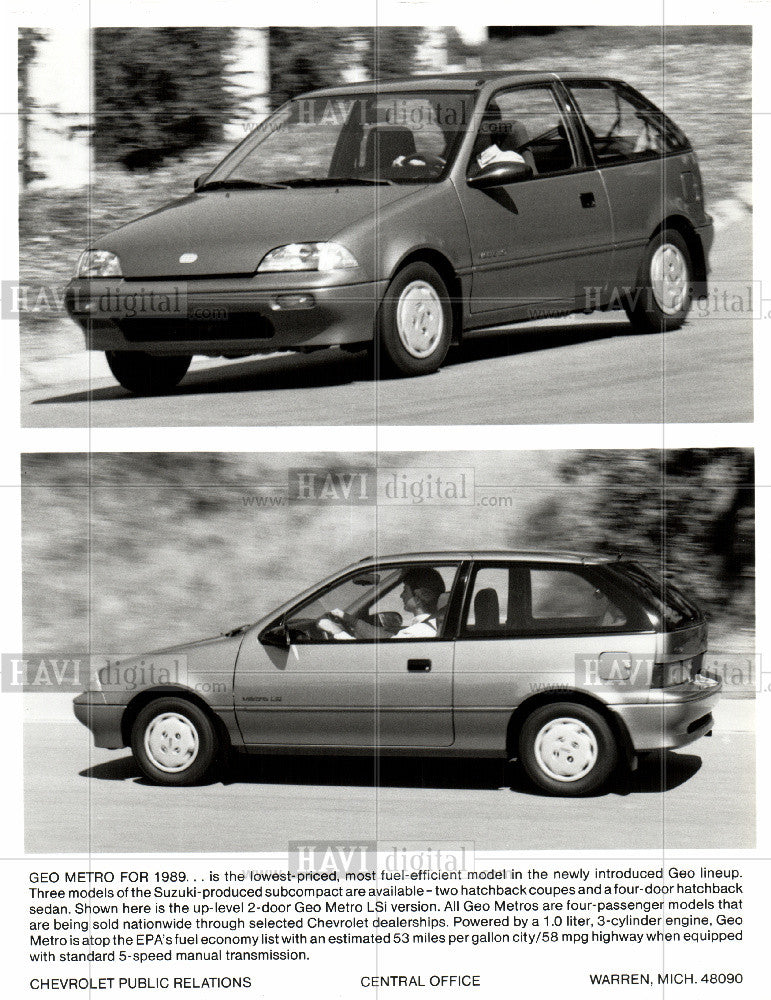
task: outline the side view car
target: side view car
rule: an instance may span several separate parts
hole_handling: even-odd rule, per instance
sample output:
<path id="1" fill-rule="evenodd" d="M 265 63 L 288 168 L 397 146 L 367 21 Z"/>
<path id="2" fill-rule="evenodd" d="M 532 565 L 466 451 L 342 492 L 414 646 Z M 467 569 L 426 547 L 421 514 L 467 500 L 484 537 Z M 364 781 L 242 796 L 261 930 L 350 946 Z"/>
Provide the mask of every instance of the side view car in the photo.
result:
<path id="1" fill-rule="evenodd" d="M 337 346 L 349 351 L 369 350 L 377 372 L 416 376 L 439 369 L 452 343 L 487 334 L 517 321 L 593 310 L 625 309 L 635 332 L 676 330 L 686 319 L 693 296 L 705 295 L 713 227 L 705 209 L 698 160 L 685 134 L 651 102 L 624 82 L 591 76 L 477 71 L 462 74 L 344 85 L 297 96 L 259 125 L 186 195 L 94 241 L 82 255 L 65 297 L 66 310 L 82 326 L 89 349 L 104 351 L 117 382 L 134 393 L 168 392 L 182 380 L 194 354 L 234 358 L 286 349 L 307 352 Z"/>
<path id="2" fill-rule="evenodd" d="M 158 784 L 185 785 L 205 780 L 232 752 L 431 755 L 517 759 L 531 780 L 547 793 L 570 796 L 590 792 L 603 785 L 619 765 L 633 766 L 641 753 L 686 745 L 710 733 L 721 684 L 701 671 L 708 631 L 702 611 L 674 587 L 659 583 L 636 563 L 581 554 L 503 551 L 457 552 L 449 551 L 364 559 L 295 597 L 258 622 L 221 635 L 109 664 L 96 672 L 92 688 L 74 699 L 75 716 L 93 732 L 95 746 L 114 749 L 130 746 L 143 775 Z"/>

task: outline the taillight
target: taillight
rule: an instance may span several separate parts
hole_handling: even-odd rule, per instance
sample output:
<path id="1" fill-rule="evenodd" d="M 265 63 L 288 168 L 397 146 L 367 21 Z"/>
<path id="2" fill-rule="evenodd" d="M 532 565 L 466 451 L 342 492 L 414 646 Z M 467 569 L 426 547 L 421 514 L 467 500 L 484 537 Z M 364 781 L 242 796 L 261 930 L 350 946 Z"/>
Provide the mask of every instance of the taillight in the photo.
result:
<path id="1" fill-rule="evenodd" d="M 652 673 L 651 686 L 655 688 L 666 688 L 690 682 L 693 678 L 693 666 L 695 662 L 691 659 L 666 663 L 658 663 L 654 664 Z"/>

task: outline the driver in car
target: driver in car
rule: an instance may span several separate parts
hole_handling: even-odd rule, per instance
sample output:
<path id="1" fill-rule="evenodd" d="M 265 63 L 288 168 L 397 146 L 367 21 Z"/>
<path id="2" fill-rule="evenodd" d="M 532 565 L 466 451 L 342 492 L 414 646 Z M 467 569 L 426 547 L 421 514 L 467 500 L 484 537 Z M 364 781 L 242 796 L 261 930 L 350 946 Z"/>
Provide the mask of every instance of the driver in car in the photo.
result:
<path id="1" fill-rule="evenodd" d="M 413 617 L 394 633 L 336 609 L 317 623 L 336 640 L 368 639 L 377 637 L 396 639 L 435 638 L 439 630 L 437 618 L 439 599 L 446 589 L 441 575 L 435 568 L 418 566 L 408 569 L 402 579 L 402 591 L 400 595 L 405 611 Z"/>

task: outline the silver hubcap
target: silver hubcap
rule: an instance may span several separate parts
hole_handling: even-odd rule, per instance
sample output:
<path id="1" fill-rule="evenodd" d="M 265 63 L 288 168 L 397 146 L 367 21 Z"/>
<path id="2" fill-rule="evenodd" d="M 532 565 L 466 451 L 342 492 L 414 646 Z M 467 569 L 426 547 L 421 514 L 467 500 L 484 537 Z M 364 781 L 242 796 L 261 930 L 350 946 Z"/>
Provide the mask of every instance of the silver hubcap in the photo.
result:
<path id="1" fill-rule="evenodd" d="M 444 318 L 441 300 L 435 289 L 425 281 L 417 280 L 408 284 L 399 297 L 396 316 L 398 334 L 402 344 L 409 354 L 416 358 L 427 358 L 435 349 L 442 335 L 444 326 Z"/>
<path id="2" fill-rule="evenodd" d="M 144 746 L 148 757 L 154 766 L 165 772 L 179 772 L 188 769 L 196 758 L 199 750 L 199 740 L 197 730 L 190 720 L 178 713 L 165 713 L 155 717 L 147 726 L 144 738 Z"/>
<path id="3" fill-rule="evenodd" d="M 571 717 L 564 717 L 552 720 L 545 724 L 538 733 L 535 740 L 535 756 L 540 767 L 550 777 L 561 782 L 570 782 L 578 780 L 591 771 L 597 761 L 598 753 L 597 740 L 592 730 L 582 721 Z"/>
<path id="4" fill-rule="evenodd" d="M 674 244 L 666 243 L 656 249 L 651 262 L 651 286 L 656 303 L 665 314 L 670 315 L 678 313 L 682 308 L 688 292 L 689 277 L 687 263 L 681 251 Z"/>

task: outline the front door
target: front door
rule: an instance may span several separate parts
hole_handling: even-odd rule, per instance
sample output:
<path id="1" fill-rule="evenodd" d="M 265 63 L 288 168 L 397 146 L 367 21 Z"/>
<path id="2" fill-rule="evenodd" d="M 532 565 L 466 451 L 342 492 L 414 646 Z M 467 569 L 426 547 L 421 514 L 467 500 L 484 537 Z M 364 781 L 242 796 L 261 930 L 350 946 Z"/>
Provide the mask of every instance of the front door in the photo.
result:
<path id="1" fill-rule="evenodd" d="M 579 139 L 562 110 L 551 86 L 513 88 L 494 95 L 485 110 L 468 167 L 468 177 L 496 157 L 517 154 L 533 171 L 532 178 L 498 188 L 478 190 L 461 181 L 458 192 L 467 222 L 473 262 L 473 278 L 470 311 L 480 325 L 514 319 L 539 319 L 583 303 L 587 294 L 594 299 L 608 277 L 613 259 L 613 232 L 609 202 L 598 170 L 587 169 Z"/>
<path id="2" fill-rule="evenodd" d="M 246 634 L 237 659 L 234 690 L 236 718 L 246 745 L 266 745 L 343 747 L 444 747 L 453 744 L 452 706 L 454 641 L 442 638 L 442 596 L 448 597 L 457 566 L 422 567 L 434 571 L 442 582 L 443 595 L 437 595 L 435 611 L 414 629 L 418 635 L 398 637 L 422 614 L 401 606 L 399 594 L 404 593 L 404 575 L 410 567 L 391 566 L 349 575 L 288 613 L 285 624 L 290 641 L 288 649 L 264 643 L 257 629 Z M 346 614 L 351 632 L 329 618 L 339 610 Z M 324 630 L 336 623 L 344 638 Z"/>

